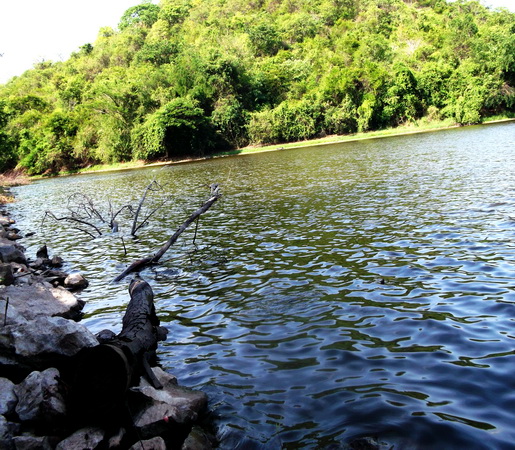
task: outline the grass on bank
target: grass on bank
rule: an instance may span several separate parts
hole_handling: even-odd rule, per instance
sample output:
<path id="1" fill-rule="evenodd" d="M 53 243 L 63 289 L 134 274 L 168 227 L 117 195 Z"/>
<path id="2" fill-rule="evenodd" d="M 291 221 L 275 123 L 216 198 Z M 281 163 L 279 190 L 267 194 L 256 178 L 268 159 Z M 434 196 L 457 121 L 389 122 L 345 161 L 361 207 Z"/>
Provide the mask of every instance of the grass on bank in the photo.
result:
<path id="1" fill-rule="evenodd" d="M 262 152 L 282 150 L 329 144 L 350 142 L 358 140 L 371 139 L 409 134 L 443 130 L 451 128 L 458 127 L 451 119 L 443 120 L 431 120 L 427 118 L 423 118 L 416 122 L 407 124 L 392 128 L 375 131 L 363 132 L 346 135 L 334 135 L 316 139 L 278 144 L 258 146 L 251 146 L 238 149 L 221 152 L 208 156 L 207 158 L 213 158 L 227 156 L 242 155 Z M 131 169 L 171 164 L 175 163 L 192 161 L 205 158 L 191 158 L 178 161 L 147 161 L 139 160 L 109 164 L 101 164 L 89 166 L 75 171 L 60 172 L 59 176 Z M 511 121 L 515 120 L 515 115 L 505 115 L 489 117 L 484 123 L 485 124 L 502 121 Z M 31 178 L 38 179 L 46 176 L 40 175 Z"/>

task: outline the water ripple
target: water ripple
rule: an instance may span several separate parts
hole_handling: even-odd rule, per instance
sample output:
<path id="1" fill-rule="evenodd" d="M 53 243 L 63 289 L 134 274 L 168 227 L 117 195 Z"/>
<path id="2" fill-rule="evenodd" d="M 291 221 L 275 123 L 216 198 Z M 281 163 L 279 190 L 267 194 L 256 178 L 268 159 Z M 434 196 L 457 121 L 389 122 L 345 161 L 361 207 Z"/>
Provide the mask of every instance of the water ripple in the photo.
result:
<path id="1" fill-rule="evenodd" d="M 414 449 L 444 448 L 513 449 L 515 334 L 513 330 L 515 319 L 515 173 L 507 162 L 515 160 L 512 123 L 300 150 L 223 159 L 156 169 L 47 180 L 15 189 L 20 202 L 12 208 L 21 229 L 38 231 L 24 242 L 31 255 L 43 241 L 67 260 L 66 270 L 83 270 L 92 283 L 82 296 L 87 302 L 85 323 L 94 331 L 106 328 L 118 329 L 127 299 L 126 284 L 110 282 L 129 262 L 158 247 L 202 197 L 197 187 L 216 180 L 222 184 L 225 197 L 201 220 L 196 250 L 191 244 L 192 233 L 186 234 L 159 266 L 141 272 L 154 288 L 158 313 L 170 336 L 159 350 L 161 363 L 188 385 L 204 390 L 209 396 L 222 448 L 341 448 L 356 436 L 373 435 L 387 448 Z M 105 194 L 115 203 L 134 202 L 153 176 L 167 186 L 175 201 L 150 224 L 138 240 L 125 237 L 128 252 L 125 256 L 120 235 L 106 235 L 92 241 L 59 224 L 41 223 L 41 205 L 60 213 L 69 193 L 79 189 L 106 202 Z"/>

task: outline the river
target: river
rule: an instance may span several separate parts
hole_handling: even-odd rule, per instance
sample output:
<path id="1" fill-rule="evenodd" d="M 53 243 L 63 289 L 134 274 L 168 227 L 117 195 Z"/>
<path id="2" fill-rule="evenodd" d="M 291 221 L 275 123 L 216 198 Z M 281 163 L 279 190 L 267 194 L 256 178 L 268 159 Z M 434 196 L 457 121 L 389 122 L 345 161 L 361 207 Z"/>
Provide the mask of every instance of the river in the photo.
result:
<path id="1" fill-rule="evenodd" d="M 208 184 L 218 182 L 224 197 L 201 219 L 194 247 L 192 227 L 157 265 L 140 273 L 155 289 L 157 313 L 170 333 L 158 350 L 162 366 L 177 376 L 182 384 L 206 391 L 222 449 L 339 448 L 359 436 L 374 436 L 385 449 L 515 449 L 515 123 L 504 123 L 227 158 L 161 167 L 43 180 L 14 189 L 19 201 L 10 207 L 20 229 L 37 233 L 23 240 L 30 257 L 46 241 L 51 254 L 63 255 L 67 270 L 81 270 L 92 284 L 80 297 L 87 301 L 84 323 L 95 333 L 107 327 L 118 332 L 127 299 L 127 281 L 111 283 L 129 262 L 154 250 L 209 196 Z M 45 210 L 64 215 L 69 195 L 77 191 L 88 195 L 106 212 L 108 198 L 114 206 L 137 202 L 151 180 L 159 182 L 164 191 L 150 193 L 149 207 L 165 197 L 169 199 L 134 240 L 129 237 L 130 217 L 121 218 L 121 232 L 92 239 L 62 222 L 43 220 Z"/>

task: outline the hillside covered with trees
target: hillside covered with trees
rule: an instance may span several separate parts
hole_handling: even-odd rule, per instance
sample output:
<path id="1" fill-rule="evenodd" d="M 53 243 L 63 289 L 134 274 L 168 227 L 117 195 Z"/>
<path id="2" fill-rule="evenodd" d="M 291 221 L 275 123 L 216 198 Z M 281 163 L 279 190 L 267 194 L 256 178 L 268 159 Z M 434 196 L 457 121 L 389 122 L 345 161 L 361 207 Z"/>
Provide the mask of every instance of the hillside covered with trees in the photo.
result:
<path id="1" fill-rule="evenodd" d="M 214 151 L 248 145 L 284 142 L 391 127 L 421 119 L 432 120 L 450 118 L 457 124 L 477 123 L 487 116 L 515 113 L 515 15 L 506 10 L 489 10 L 476 1 L 416 0 L 163 0 L 158 4 L 145 2 L 128 9 L 121 18 L 117 29 L 101 28 L 96 42 L 83 44 L 66 62 L 39 62 L 34 68 L 0 86 L 0 171 L 19 166 L 30 174 L 53 173 L 94 164 L 141 159 L 152 160 L 204 155 Z"/>

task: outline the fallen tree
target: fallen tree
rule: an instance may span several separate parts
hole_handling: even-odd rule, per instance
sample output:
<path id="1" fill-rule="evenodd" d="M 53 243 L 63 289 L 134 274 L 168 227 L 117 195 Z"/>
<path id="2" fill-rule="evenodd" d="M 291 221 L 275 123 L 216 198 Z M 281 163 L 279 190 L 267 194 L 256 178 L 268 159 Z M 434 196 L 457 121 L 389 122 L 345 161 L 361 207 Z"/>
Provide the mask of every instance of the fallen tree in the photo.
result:
<path id="1" fill-rule="evenodd" d="M 150 364 L 155 360 L 158 341 L 166 340 L 167 330 L 159 326 L 160 323 L 155 311 L 152 289 L 147 282 L 140 280 L 132 280 L 129 289 L 131 299 L 122 320 L 122 331 L 117 335 L 107 331 L 100 333 L 108 336 L 100 339 L 102 343 L 95 347 L 84 349 L 78 356 L 77 368 L 75 378 L 73 382 L 72 401 L 75 416 L 89 420 L 93 417 L 101 421 L 109 418 L 112 414 L 121 413 L 119 409 L 124 407 L 124 399 L 129 387 L 137 384 L 140 376 L 145 375 L 155 388 L 163 388 L 150 368 Z"/>

